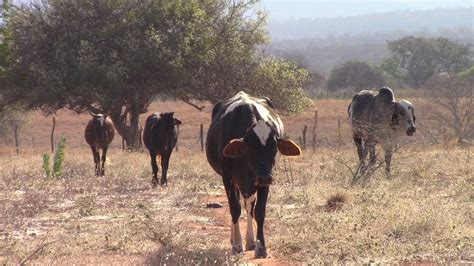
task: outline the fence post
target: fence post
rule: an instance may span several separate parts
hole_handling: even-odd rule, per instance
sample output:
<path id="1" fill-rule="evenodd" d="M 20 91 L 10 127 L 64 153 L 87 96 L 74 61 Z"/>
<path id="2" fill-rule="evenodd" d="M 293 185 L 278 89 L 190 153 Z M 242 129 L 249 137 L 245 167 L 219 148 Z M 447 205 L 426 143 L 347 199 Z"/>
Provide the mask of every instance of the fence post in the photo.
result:
<path id="1" fill-rule="evenodd" d="M 304 125 L 303 133 L 302 137 L 303 145 L 303 149 L 306 149 L 306 142 L 307 144 L 306 139 L 307 125 Z"/>
<path id="2" fill-rule="evenodd" d="M 138 148 L 142 153 L 143 151 L 143 145 L 142 138 L 143 128 L 141 124 L 138 131 L 138 137 L 137 135 L 138 141 Z M 177 147 L 177 143 L 176 146 L 176 151 L 178 151 Z M 179 126 L 178 128 L 178 133 L 179 131 Z"/>
<path id="3" fill-rule="evenodd" d="M 338 141 L 338 145 L 337 146 L 339 151 L 341 144 L 342 141 L 341 136 L 341 123 L 339 118 L 338 117 L 337 123 L 337 127 Z"/>
<path id="4" fill-rule="evenodd" d="M 53 115 L 52 121 L 53 119 L 53 124 L 51 132 L 51 153 L 55 152 L 54 151 L 54 133 L 56 124 L 56 120 L 54 116 Z"/>
<path id="5" fill-rule="evenodd" d="M 15 122 L 14 131 L 14 136 L 16 149 L 16 153 L 18 156 L 19 152 L 19 148 L 18 133 L 18 127 L 16 123 Z"/>
<path id="6" fill-rule="evenodd" d="M 318 121 L 318 110 L 316 110 L 315 113 L 313 128 L 312 133 L 312 144 L 313 152 L 315 152 L 316 148 L 316 133 Z"/>
<path id="7" fill-rule="evenodd" d="M 179 124 L 175 126 L 177 126 L 177 139 L 175 147 L 176 152 L 178 152 L 178 148 L 179 136 Z"/>
<path id="8" fill-rule="evenodd" d="M 200 137 L 201 151 L 204 151 L 204 146 L 203 131 L 203 124 L 200 124 Z"/>

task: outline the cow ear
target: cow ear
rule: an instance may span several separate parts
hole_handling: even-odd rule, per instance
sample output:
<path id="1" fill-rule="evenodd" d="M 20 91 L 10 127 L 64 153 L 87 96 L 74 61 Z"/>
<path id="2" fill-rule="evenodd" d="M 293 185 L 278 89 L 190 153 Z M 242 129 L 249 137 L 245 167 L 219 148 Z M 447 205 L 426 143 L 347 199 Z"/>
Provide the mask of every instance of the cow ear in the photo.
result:
<path id="1" fill-rule="evenodd" d="M 278 139 L 278 143 L 277 145 L 279 150 L 282 155 L 289 156 L 297 156 L 301 155 L 301 151 L 300 147 L 291 140 L 287 139 Z"/>
<path id="2" fill-rule="evenodd" d="M 174 123 L 175 125 L 179 125 L 183 122 L 182 121 L 176 118 L 174 118 Z"/>
<path id="3" fill-rule="evenodd" d="M 242 156 L 245 151 L 246 151 L 247 147 L 247 143 L 246 143 L 241 139 L 234 139 L 230 141 L 230 143 L 225 146 L 223 151 L 223 155 L 226 157 L 228 157 L 233 158 Z"/>

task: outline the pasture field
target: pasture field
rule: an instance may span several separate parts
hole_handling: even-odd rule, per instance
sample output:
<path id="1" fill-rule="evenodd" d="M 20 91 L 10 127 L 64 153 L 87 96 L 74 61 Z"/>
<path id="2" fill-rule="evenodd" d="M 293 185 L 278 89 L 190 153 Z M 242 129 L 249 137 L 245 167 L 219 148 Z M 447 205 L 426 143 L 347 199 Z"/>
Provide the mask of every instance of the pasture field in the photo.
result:
<path id="1" fill-rule="evenodd" d="M 291 159 L 280 157 L 274 172 L 275 184 L 271 186 L 266 219 L 266 237 L 270 259 L 254 260 L 252 251 L 235 257 L 230 254 L 230 216 L 221 179 L 212 171 L 199 147 L 199 124 L 209 125 L 209 107 L 202 113 L 182 104 L 163 102 L 153 104 L 151 110 L 174 110 L 183 123 L 180 132 L 179 150 L 171 158 L 168 187 L 152 189 L 148 154 L 144 152 L 127 152 L 120 149 L 120 136 L 116 137 L 110 150 L 105 177 L 95 177 L 91 153 L 83 141 L 83 129 L 88 117 L 64 111 L 58 114 L 56 135 L 63 132 L 67 139 L 64 175 L 60 178 L 45 177 L 42 171 L 42 154 L 49 151 L 50 119 L 37 114 L 32 117 L 31 127 L 22 133 L 20 155 L 15 155 L 11 143 L 3 141 L 0 158 L 0 264 L 188 264 L 260 263 L 277 265 L 311 263 L 474 263 L 474 204 L 474 159 L 470 148 L 441 145 L 439 127 L 423 118 L 428 111 L 422 108 L 422 100 L 416 101 L 418 129 L 416 135 L 394 156 L 391 180 L 385 179 L 382 169 L 375 172 L 365 184 L 351 185 L 352 173 L 357 165 L 356 153 L 345 118 L 346 100 L 322 100 L 315 103 L 319 111 L 316 150 L 306 149 L 301 157 Z M 282 117 L 289 135 L 297 139 L 305 125 L 312 129 L 315 112 L 309 111 L 296 117 Z M 241 231 L 245 232 L 245 218 L 241 218 Z M 338 118 L 341 125 L 338 133 Z"/>

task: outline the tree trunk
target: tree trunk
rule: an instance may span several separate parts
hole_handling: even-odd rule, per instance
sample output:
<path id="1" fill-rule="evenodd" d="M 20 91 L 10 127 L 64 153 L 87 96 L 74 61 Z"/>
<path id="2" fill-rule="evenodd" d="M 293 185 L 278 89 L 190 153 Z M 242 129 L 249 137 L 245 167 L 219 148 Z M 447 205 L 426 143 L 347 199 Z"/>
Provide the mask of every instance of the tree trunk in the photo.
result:
<path id="1" fill-rule="evenodd" d="M 139 118 L 142 112 L 136 103 L 123 108 L 121 105 L 120 108 L 113 108 L 110 113 L 110 116 L 118 133 L 122 136 L 126 143 L 127 149 L 132 150 L 137 150 L 139 147 L 139 138 L 141 137 L 138 132 L 139 128 Z"/>

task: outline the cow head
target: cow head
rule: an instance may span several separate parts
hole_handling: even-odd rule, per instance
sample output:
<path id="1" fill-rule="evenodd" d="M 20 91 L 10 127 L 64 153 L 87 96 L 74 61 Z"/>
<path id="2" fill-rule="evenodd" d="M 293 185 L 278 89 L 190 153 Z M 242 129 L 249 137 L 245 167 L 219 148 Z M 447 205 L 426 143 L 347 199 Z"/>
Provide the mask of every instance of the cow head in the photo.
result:
<path id="1" fill-rule="evenodd" d="M 174 112 L 169 112 L 167 113 L 160 113 L 160 119 L 162 120 L 162 124 L 165 129 L 170 131 L 174 130 L 175 125 L 176 126 L 178 126 L 183 122 L 177 118 L 174 118 Z"/>
<path id="2" fill-rule="evenodd" d="M 108 114 L 104 114 L 100 113 L 98 114 L 91 112 L 90 113 L 90 114 L 94 120 L 98 121 L 99 122 L 101 126 L 103 126 L 105 121 L 108 116 Z"/>
<path id="3" fill-rule="evenodd" d="M 395 103 L 395 108 L 394 112 L 392 116 L 392 125 L 400 126 L 405 129 L 407 135 L 412 136 L 416 131 L 416 124 L 415 109 L 413 105 L 409 101 L 405 100 L 400 101 Z"/>
<path id="4" fill-rule="evenodd" d="M 276 137 L 275 131 L 263 120 L 258 120 L 248 131 L 245 137 L 241 139 L 233 139 L 225 147 L 223 151 L 223 156 L 232 158 L 246 156 L 248 159 L 249 166 L 256 175 L 256 185 L 263 186 L 269 186 L 272 182 L 272 169 L 275 164 L 275 159 L 277 151 L 286 156 L 299 156 L 301 152 L 300 148 L 292 141 L 288 139 L 283 139 Z"/>

